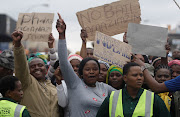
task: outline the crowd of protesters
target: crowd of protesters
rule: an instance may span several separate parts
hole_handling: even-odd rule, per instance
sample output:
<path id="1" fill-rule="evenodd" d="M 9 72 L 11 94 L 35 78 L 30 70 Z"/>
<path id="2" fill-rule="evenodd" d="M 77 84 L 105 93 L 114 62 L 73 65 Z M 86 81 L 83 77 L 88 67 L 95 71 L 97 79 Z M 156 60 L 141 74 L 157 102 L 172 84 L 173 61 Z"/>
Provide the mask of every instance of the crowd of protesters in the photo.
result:
<path id="1" fill-rule="evenodd" d="M 87 36 L 86 30 L 82 29 L 80 36 L 82 40 L 82 46 L 79 54 L 69 54 L 66 45 L 66 25 L 60 14 L 58 13 L 59 18 L 56 23 L 56 28 L 59 34 L 58 47 L 57 53 L 54 48 L 54 38 L 52 32 L 49 36 L 48 45 L 49 49 L 48 56 L 40 53 L 34 53 L 27 56 L 25 53 L 25 49 L 22 44 L 21 41 L 23 37 L 23 32 L 19 31 L 15 31 L 12 33 L 13 45 L 14 43 L 13 51 L 9 50 L 2 51 L 0 54 L 0 117 L 79 117 L 135 117 L 139 116 L 152 117 L 180 117 L 180 50 L 177 49 L 173 50 L 171 60 L 168 54 L 170 50 L 168 42 L 165 47 L 167 51 L 167 57 L 161 57 L 149 56 L 138 54 L 132 55 L 131 61 L 125 64 L 123 69 L 100 60 L 93 56 L 93 48 L 86 48 Z M 123 38 L 124 43 L 129 43 L 126 39 L 126 32 Z"/>

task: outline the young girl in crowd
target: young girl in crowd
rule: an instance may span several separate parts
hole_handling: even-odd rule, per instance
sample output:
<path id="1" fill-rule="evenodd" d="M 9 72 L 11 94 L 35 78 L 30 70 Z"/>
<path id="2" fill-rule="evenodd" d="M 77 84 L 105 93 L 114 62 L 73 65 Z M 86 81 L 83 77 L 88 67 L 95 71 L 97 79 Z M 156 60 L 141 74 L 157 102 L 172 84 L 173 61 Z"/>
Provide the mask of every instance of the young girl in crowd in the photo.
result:
<path id="1" fill-rule="evenodd" d="M 154 72 L 155 78 L 155 79 L 158 83 L 162 83 L 171 79 L 172 72 L 171 68 L 167 65 L 163 64 L 161 64 L 157 67 L 156 68 Z M 171 100 L 172 96 L 169 92 L 164 92 L 166 93 L 159 93 L 158 95 L 161 97 L 165 104 L 168 110 L 170 111 L 171 104 Z"/>

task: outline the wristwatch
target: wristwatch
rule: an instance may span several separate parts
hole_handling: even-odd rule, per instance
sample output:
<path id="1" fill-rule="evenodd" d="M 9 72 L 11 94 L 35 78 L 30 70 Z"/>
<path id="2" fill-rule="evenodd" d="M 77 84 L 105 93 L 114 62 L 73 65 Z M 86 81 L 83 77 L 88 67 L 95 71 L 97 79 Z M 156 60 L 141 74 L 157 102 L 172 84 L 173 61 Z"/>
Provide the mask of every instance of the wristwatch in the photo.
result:
<path id="1" fill-rule="evenodd" d="M 146 68 L 147 70 L 147 67 L 145 66 L 141 66 L 141 69 L 143 73 Z"/>

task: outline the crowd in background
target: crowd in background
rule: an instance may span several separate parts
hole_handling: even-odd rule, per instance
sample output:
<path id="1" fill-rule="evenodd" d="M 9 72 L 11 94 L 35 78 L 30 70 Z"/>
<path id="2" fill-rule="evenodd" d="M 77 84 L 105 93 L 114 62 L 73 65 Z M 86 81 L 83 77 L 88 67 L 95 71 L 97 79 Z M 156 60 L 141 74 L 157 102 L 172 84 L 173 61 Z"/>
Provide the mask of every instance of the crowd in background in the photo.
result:
<path id="1" fill-rule="evenodd" d="M 126 64 L 121 68 L 100 60 L 93 56 L 93 48 L 86 48 L 87 38 L 88 36 L 86 30 L 82 29 L 80 36 L 82 40 L 82 46 L 80 51 L 75 54 L 69 53 L 66 46 L 66 24 L 58 13 L 59 18 L 56 23 L 56 27 L 59 34 L 58 51 L 56 52 L 54 48 L 54 40 L 53 33 L 49 35 L 48 45 L 49 49 L 48 54 L 44 55 L 39 52 L 28 54 L 25 50 L 21 42 L 24 33 L 20 31 L 14 31 L 12 34 L 13 42 L 14 46 L 13 51 L 9 50 L 2 51 L 0 54 L 0 117 L 14 117 L 18 116 L 25 117 L 93 117 L 115 117 L 119 116 L 132 117 L 142 116 L 165 117 L 180 117 L 180 50 L 176 49 L 172 52 L 172 57 L 168 56 L 170 49 L 168 43 L 166 44 L 165 49 L 167 50 L 167 57 L 150 56 L 138 54 L 132 55 L 131 61 Z M 126 32 L 123 38 L 124 43 L 129 43 L 126 39 Z"/>

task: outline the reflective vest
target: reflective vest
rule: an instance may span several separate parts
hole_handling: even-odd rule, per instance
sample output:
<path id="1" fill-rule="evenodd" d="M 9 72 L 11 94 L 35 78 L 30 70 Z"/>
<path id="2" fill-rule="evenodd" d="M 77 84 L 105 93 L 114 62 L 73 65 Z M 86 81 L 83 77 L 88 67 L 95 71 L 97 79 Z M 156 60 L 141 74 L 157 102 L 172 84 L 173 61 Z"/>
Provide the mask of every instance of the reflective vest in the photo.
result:
<path id="1" fill-rule="evenodd" d="M 144 89 L 143 93 L 142 93 L 136 106 L 133 113 L 132 117 L 136 117 L 140 116 L 147 117 L 152 117 L 153 115 L 153 109 L 154 97 L 154 93 Z M 121 90 L 113 91 L 112 92 L 110 96 L 109 103 L 109 116 L 112 117 L 124 117 L 123 113 L 122 96 L 122 88 Z"/>
<path id="2" fill-rule="evenodd" d="M 24 110 L 26 107 L 15 103 L 7 100 L 1 100 L 0 103 L 0 117 L 22 117 L 22 114 Z"/>

